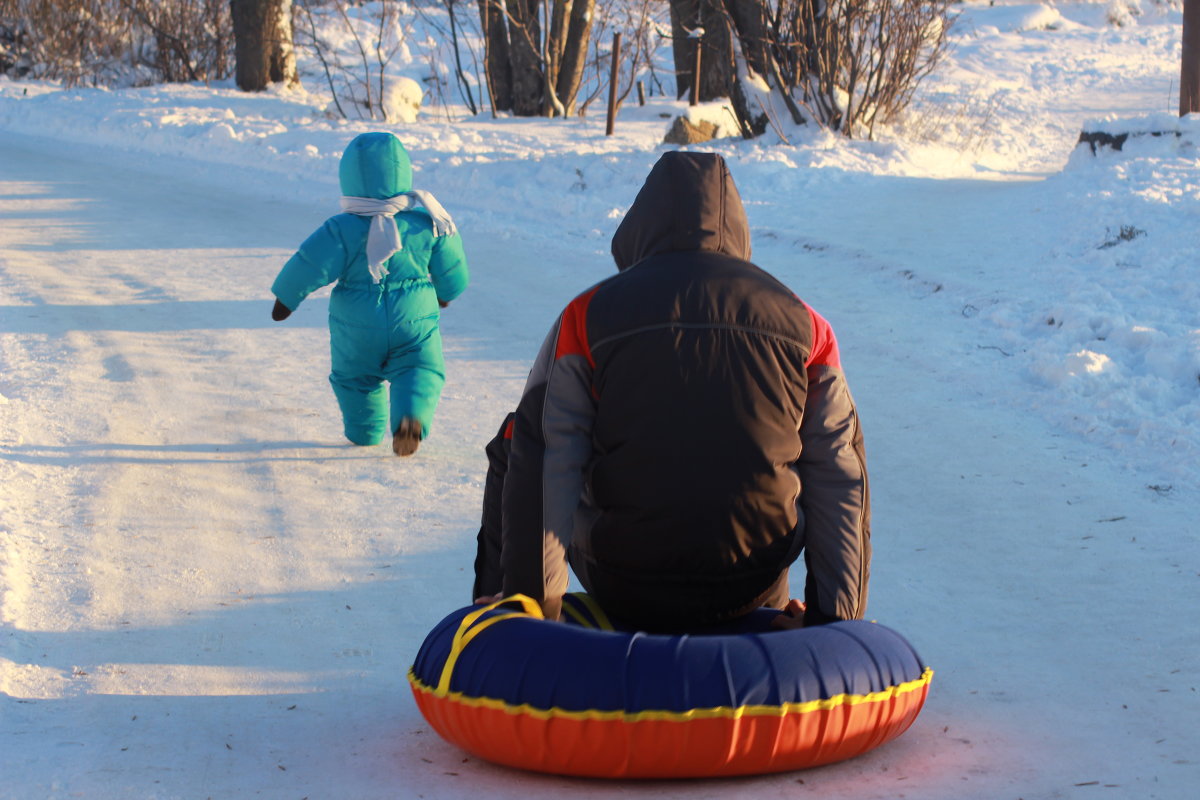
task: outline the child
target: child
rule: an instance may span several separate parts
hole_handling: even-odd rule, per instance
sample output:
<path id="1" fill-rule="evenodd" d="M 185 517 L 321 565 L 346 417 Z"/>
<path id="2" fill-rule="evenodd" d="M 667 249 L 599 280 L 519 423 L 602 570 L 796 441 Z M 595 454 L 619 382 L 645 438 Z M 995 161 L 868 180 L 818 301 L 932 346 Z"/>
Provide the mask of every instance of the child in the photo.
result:
<path id="1" fill-rule="evenodd" d="M 305 241 L 283 267 L 271 288 L 276 298 L 272 319 L 285 320 L 310 293 L 337 280 L 328 303 L 332 367 L 330 382 L 343 415 L 345 436 L 356 445 L 374 445 L 383 440 L 390 419 L 394 453 L 410 456 L 427 435 L 445 381 L 438 311 L 462 293 L 468 283 L 468 270 L 461 239 L 451 218 L 429 193 L 413 190 L 410 158 L 398 138 L 391 133 L 376 132 L 359 135 L 348 146 L 338 166 L 344 213 L 331 217 Z M 390 404 L 383 381 L 390 382 Z"/>

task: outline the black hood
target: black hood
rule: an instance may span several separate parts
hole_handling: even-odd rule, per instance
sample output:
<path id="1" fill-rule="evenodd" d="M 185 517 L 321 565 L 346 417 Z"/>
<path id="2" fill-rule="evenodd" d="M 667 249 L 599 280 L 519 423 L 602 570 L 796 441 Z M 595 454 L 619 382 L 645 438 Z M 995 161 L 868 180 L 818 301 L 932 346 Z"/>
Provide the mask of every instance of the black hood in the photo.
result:
<path id="1" fill-rule="evenodd" d="M 714 251 L 749 261 L 751 250 L 748 223 L 740 197 L 724 159 L 718 154 L 672 151 L 664 154 L 654 166 L 612 239 L 612 251 L 618 270 L 623 270 L 656 253 L 676 251 Z"/>

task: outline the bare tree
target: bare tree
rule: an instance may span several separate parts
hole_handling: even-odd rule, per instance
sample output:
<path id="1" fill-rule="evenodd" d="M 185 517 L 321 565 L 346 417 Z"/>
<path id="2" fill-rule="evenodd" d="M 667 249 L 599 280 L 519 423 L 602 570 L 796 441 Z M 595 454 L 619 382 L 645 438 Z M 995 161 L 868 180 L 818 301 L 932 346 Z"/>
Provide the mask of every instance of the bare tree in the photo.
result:
<path id="1" fill-rule="evenodd" d="M 511 110 L 517 116 L 572 116 L 585 68 L 596 0 L 478 0 L 486 53 L 485 58 L 487 80 L 494 108 L 499 111 Z"/>
<path id="2" fill-rule="evenodd" d="M 1191 113 L 1200 112 L 1200 0 L 1184 0 L 1179 112 L 1180 117 Z"/>
<path id="3" fill-rule="evenodd" d="M 546 111 L 553 111 L 555 115 L 568 116 L 574 107 L 584 71 L 596 0 L 555 0 L 551 31 L 546 41 L 547 59 L 546 81 L 547 93 Z"/>
<path id="4" fill-rule="evenodd" d="M 511 60 L 509 54 L 509 40 L 507 22 L 503 0 L 479 0 L 480 18 L 485 50 L 485 74 L 492 106 L 493 112 L 512 111 L 513 105 Z"/>
<path id="5" fill-rule="evenodd" d="M 229 51 L 232 33 L 228 2 L 223 0 L 119 0 L 138 28 L 150 32 L 148 53 L 137 55 L 155 69 L 165 82 L 221 80 L 231 73 L 232 55 Z"/>
<path id="6" fill-rule="evenodd" d="M 617 89 L 617 103 L 618 109 L 641 77 L 648 79 L 652 86 L 657 86 L 659 95 L 666 94 L 654 69 L 656 54 L 664 38 L 662 31 L 668 13 L 662 0 L 601 0 L 597 5 L 591 38 L 591 48 L 584 64 L 584 81 L 580 84 L 584 92 L 578 103 L 577 115 L 584 116 L 589 106 L 608 91 L 608 85 L 612 75 L 612 51 L 610 43 L 614 34 L 620 32 L 624 38 L 619 56 L 618 73 L 624 77 Z"/>
<path id="7" fill-rule="evenodd" d="M 673 52 L 677 82 L 677 97 L 682 98 L 695 84 L 694 64 L 700 63 L 699 93 L 695 99 L 701 103 L 727 97 L 734 78 L 733 44 L 728 27 L 728 13 L 725 0 L 670 0 Z M 746 2 L 758 5 L 756 0 L 740 0 Z M 701 51 L 697 58 L 696 48 Z"/>
<path id="8" fill-rule="evenodd" d="M 446 0 L 451 37 L 455 60 L 455 70 L 458 83 L 465 96 L 468 105 L 473 115 L 478 113 L 470 82 L 467 78 L 462 62 L 460 41 L 457 18 L 455 11 L 455 0 Z"/>
<path id="9" fill-rule="evenodd" d="M 446 106 L 448 83 L 443 77 L 442 65 L 452 58 L 454 65 L 454 78 L 461 98 L 466 104 L 472 115 L 480 113 L 474 94 L 481 82 L 476 54 L 467 35 L 472 29 L 469 16 L 465 21 L 459 17 L 460 0 L 439 0 L 435 3 L 408 6 L 424 27 L 431 31 L 431 38 L 437 42 L 431 47 L 424 48 L 430 74 L 425 78 L 431 98 L 436 98 L 438 105 Z M 444 18 L 437 12 L 444 12 Z"/>
<path id="10" fill-rule="evenodd" d="M 3 0 L 0 16 L 4 21 L 4 60 L 23 74 L 39 79 L 60 80 L 70 86 L 85 84 L 101 85 L 116 81 L 123 67 L 126 73 L 134 36 L 130 25 L 117 0 Z"/>
<path id="11" fill-rule="evenodd" d="M 919 83 L 929 75 L 944 55 L 946 36 L 950 23 L 947 10 L 951 0 L 835 0 L 825 9 L 812 0 L 799 0 L 791 17 L 792 29 L 786 32 L 791 58 L 787 68 L 796 80 L 791 85 L 821 123 L 848 136 L 862 135 L 873 136 L 877 124 L 892 121 L 910 102 Z"/>
<path id="12" fill-rule="evenodd" d="M 398 74 L 396 62 L 412 32 L 412 18 L 406 15 L 404 5 L 400 0 L 379 0 L 368 5 L 358 5 L 349 0 L 299 0 L 297 45 L 314 56 L 321 65 L 337 113 L 344 118 L 395 121 L 414 119 L 425 93 L 414 80 Z M 342 43 L 342 48 L 336 47 L 330 36 Z"/>
<path id="13" fill-rule="evenodd" d="M 540 8 L 542 0 L 506 0 L 509 35 L 509 52 L 512 80 L 513 103 L 512 110 L 518 116 L 535 116 L 542 113 L 544 96 L 544 78 L 542 68 L 542 61 Z"/>
<path id="14" fill-rule="evenodd" d="M 223 80 L 231 74 L 233 63 L 230 45 L 232 38 L 227 0 L 0 0 L 0 71 L 55 80 L 71 85 L 142 85 L 159 82 Z"/>
<path id="15" fill-rule="evenodd" d="M 950 0 L 697 0 L 670 0 L 677 76 L 677 96 L 683 97 L 692 83 L 695 51 L 689 44 L 701 32 L 699 101 L 729 97 L 744 135 L 753 136 L 763 132 L 772 118 L 761 97 L 763 88 L 781 99 L 795 123 L 810 119 L 848 136 L 873 136 L 878 124 L 890 121 L 910 103 L 915 89 L 944 56 L 946 33 L 950 23 L 947 11 Z"/>
<path id="16" fill-rule="evenodd" d="M 235 76 L 238 87 L 244 91 L 261 91 L 272 83 L 294 84 L 298 81 L 293 43 L 292 0 L 229 0 L 234 35 L 236 68 Z"/>

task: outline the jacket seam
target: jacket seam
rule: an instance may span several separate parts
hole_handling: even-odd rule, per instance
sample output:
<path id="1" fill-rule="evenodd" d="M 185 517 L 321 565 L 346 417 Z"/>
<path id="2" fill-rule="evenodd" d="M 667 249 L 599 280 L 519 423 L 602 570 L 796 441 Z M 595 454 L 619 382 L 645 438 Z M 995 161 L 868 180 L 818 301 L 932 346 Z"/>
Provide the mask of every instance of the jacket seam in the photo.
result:
<path id="1" fill-rule="evenodd" d="M 715 323 L 698 323 L 668 322 L 635 328 L 605 337 L 592 344 L 591 349 L 594 352 L 601 347 L 617 340 L 642 333 L 676 328 L 694 330 L 727 330 L 764 336 L 783 341 L 803 349 L 806 345 L 801 339 L 785 334 L 756 327 Z"/>

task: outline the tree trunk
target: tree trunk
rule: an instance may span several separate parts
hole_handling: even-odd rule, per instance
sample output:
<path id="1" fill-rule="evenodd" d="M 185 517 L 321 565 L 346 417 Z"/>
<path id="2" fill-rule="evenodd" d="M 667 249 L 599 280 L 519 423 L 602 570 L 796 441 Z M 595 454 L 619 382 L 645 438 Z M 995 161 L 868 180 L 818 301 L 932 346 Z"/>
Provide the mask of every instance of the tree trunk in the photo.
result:
<path id="1" fill-rule="evenodd" d="M 1180 116 L 1200 112 L 1200 0 L 1184 0 L 1179 112 Z"/>
<path id="2" fill-rule="evenodd" d="M 545 117 L 566 116 L 567 111 L 557 94 L 557 82 L 560 70 L 562 56 L 565 49 L 567 30 L 567 20 L 572 0 L 547 0 L 550 7 L 547 13 L 549 27 L 542 42 L 543 112 Z"/>
<path id="3" fill-rule="evenodd" d="M 507 21 L 500 0 L 478 0 L 481 22 L 485 45 L 485 68 L 490 96 L 494 111 L 510 111 L 513 107 L 512 76 L 510 59 Z"/>
<path id="4" fill-rule="evenodd" d="M 564 49 L 567 32 L 567 19 L 572 0 L 548 0 L 550 5 L 549 22 L 549 29 L 543 42 L 544 54 L 545 74 L 548 84 L 552 85 L 556 82 Z"/>
<path id="5" fill-rule="evenodd" d="M 544 0 L 478 0 L 487 49 L 486 59 L 490 87 L 497 110 L 511 110 L 516 116 L 569 115 L 574 113 L 574 104 L 584 71 L 595 0 L 545 0 L 549 5 L 548 30 L 543 38 L 541 15 Z"/>
<path id="6" fill-rule="evenodd" d="M 705 31 L 702 41 L 702 63 L 699 101 L 703 102 L 729 97 L 735 76 L 733 53 L 734 41 L 723 0 L 700 0 L 701 21 Z"/>
<path id="7" fill-rule="evenodd" d="M 700 39 L 701 57 L 699 102 L 728 97 L 734 74 L 732 55 L 732 44 L 729 33 L 724 0 L 670 0 L 674 56 L 677 80 L 677 97 L 681 99 L 692 84 L 695 38 L 688 33 L 703 28 L 703 35 Z"/>
<path id="8" fill-rule="evenodd" d="M 271 68 L 271 82 L 282 82 L 292 85 L 300 83 L 297 72 L 294 43 L 293 10 L 293 0 L 278 0 L 277 4 L 275 34 L 275 46 L 272 51 Z"/>
<path id="9" fill-rule="evenodd" d="M 725 0 L 725 4 L 734 23 L 741 46 L 741 51 L 749 68 L 759 75 L 764 77 L 770 74 L 769 64 L 770 16 L 769 0 Z"/>
<path id="10" fill-rule="evenodd" d="M 235 41 L 235 77 L 237 86 L 244 91 L 261 91 L 271 83 L 285 82 L 293 85 L 297 80 L 291 21 L 292 0 L 230 0 L 230 9 Z"/>
<path id="11" fill-rule="evenodd" d="M 675 69 L 677 99 L 682 99 L 692 85 L 692 73 L 694 40 L 689 37 L 689 31 L 695 28 L 698 21 L 697 0 L 670 0 L 669 7 L 671 24 L 672 52 Z"/>
<path id="12" fill-rule="evenodd" d="M 513 113 L 519 116 L 537 116 L 543 112 L 544 78 L 541 59 L 541 29 L 539 15 L 541 0 L 507 0 L 509 30 L 510 60 L 512 71 Z"/>
<path id="13" fill-rule="evenodd" d="M 568 115 L 573 115 L 575 102 L 584 71 L 591 30 L 591 23 L 595 6 L 595 0 L 573 0 L 563 53 L 555 86 L 555 90 Z"/>

